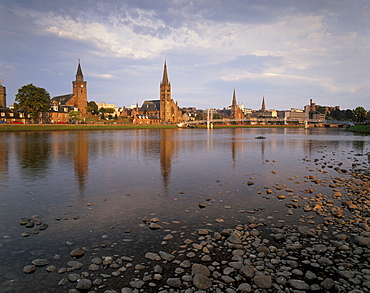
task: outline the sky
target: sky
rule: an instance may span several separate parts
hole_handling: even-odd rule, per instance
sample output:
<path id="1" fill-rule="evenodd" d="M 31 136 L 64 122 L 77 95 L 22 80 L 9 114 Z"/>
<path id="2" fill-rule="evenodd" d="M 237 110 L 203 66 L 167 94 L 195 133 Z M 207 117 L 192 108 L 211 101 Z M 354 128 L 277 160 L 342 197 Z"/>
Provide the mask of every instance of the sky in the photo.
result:
<path id="1" fill-rule="evenodd" d="M 190 0 L 4 0 L 0 0 L 0 78 L 7 89 L 7 106 L 11 105 L 19 88 L 30 83 L 47 90 L 51 97 L 71 93 L 79 58 L 88 90 L 88 101 L 105 102 L 119 107 L 159 99 L 159 85 L 163 75 L 163 67 L 166 60 L 173 98 L 180 107 L 212 108 L 221 109 L 231 105 L 234 88 L 238 103 L 249 109 L 260 109 L 263 96 L 268 109 L 286 110 L 292 108 L 302 109 L 311 99 L 319 105 L 334 106 L 338 105 L 343 109 L 353 109 L 360 105 L 370 111 L 370 0 Z"/>

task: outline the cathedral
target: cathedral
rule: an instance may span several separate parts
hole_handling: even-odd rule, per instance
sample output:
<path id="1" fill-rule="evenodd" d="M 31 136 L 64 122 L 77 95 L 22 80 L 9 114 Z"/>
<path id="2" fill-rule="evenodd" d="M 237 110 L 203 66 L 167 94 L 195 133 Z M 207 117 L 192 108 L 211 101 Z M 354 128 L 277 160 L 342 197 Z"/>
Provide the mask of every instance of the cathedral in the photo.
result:
<path id="1" fill-rule="evenodd" d="M 162 81 L 160 83 L 160 100 L 151 100 L 145 101 L 141 107 L 136 107 L 136 109 L 132 115 L 133 123 L 138 124 L 169 124 L 178 123 L 182 122 L 182 112 L 177 103 L 172 99 L 171 94 L 171 85 L 168 78 L 167 68 L 166 61 L 165 61 Z"/>

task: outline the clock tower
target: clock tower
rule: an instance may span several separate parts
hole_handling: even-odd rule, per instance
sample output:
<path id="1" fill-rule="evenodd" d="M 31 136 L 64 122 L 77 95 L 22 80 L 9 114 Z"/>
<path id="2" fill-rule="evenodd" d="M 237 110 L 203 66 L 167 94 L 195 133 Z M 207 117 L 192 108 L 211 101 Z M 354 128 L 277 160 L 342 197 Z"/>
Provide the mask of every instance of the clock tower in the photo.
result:
<path id="1" fill-rule="evenodd" d="M 79 59 L 78 66 L 76 76 L 76 80 L 72 81 L 73 91 L 73 96 L 70 101 L 70 103 L 72 103 L 77 106 L 83 117 L 87 116 L 86 115 L 87 101 L 87 83 L 84 79 Z"/>

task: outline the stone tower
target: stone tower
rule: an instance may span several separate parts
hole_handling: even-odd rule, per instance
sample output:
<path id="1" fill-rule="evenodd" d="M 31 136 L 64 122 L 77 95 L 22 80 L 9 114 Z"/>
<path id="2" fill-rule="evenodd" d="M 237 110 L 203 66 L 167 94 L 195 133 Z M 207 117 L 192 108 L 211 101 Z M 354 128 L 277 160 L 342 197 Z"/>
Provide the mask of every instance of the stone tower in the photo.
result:
<path id="1" fill-rule="evenodd" d="M 87 101 L 87 83 L 88 82 L 84 81 L 84 78 L 80 64 L 80 60 L 79 59 L 78 66 L 76 76 L 76 80 L 72 81 L 73 91 L 73 97 L 69 100 L 68 104 L 76 105 L 81 113 L 83 117 L 86 116 Z"/>
<path id="2" fill-rule="evenodd" d="M 237 104 L 236 96 L 236 92 L 234 88 L 232 103 L 230 111 L 230 118 L 233 119 L 243 119 L 244 117 L 243 111 L 241 109 Z"/>
<path id="3" fill-rule="evenodd" d="M 237 105 L 236 97 L 236 93 L 235 89 L 234 89 L 232 102 L 230 114 L 230 118 L 232 119 L 236 119 Z"/>
<path id="4" fill-rule="evenodd" d="M 2 107 L 6 108 L 6 86 L 5 88 L 2 84 L 2 79 L 0 79 L 0 107 Z"/>
<path id="5" fill-rule="evenodd" d="M 263 97 L 262 105 L 261 109 L 261 112 L 266 112 L 266 108 L 264 99 L 264 95 Z"/>
<path id="6" fill-rule="evenodd" d="M 171 93 L 171 85 L 168 79 L 166 60 L 164 64 L 163 78 L 160 84 L 160 119 L 161 119 L 163 123 L 165 123 L 169 122 L 171 115 L 170 109 Z"/>

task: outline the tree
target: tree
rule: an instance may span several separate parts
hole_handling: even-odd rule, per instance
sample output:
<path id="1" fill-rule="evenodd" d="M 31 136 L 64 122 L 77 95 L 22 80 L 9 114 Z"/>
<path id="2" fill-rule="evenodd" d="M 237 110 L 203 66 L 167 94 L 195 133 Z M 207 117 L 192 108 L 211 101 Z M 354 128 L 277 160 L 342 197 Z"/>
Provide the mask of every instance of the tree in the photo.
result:
<path id="1" fill-rule="evenodd" d="M 221 116 L 217 113 L 216 112 L 213 116 L 213 119 L 221 119 Z"/>
<path id="2" fill-rule="evenodd" d="M 49 93 L 43 88 L 37 87 L 31 83 L 22 87 L 18 89 L 18 93 L 16 95 L 15 101 L 18 102 L 16 110 L 19 110 L 25 113 L 25 115 L 30 115 L 30 118 L 34 121 L 38 119 L 41 113 L 50 111 L 50 102 L 51 102 Z"/>
<path id="3" fill-rule="evenodd" d="M 99 113 L 98 106 L 96 102 L 92 101 L 89 101 L 91 102 L 88 102 L 87 109 L 87 111 L 91 113 L 93 115 L 98 115 Z"/>
<path id="4" fill-rule="evenodd" d="M 195 116 L 195 120 L 199 121 L 200 120 L 204 120 L 203 115 L 200 113 Z"/>
<path id="5" fill-rule="evenodd" d="M 81 120 L 82 120 L 81 112 L 79 111 L 71 111 L 67 114 L 69 114 L 69 120 L 73 122 L 77 122 Z"/>
<path id="6" fill-rule="evenodd" d="M 359 106 L 358 108 L 357 106 L 357 108 L 353 110 L 353 112 L 355 119 L 356 122 L 364 122 L 366 120 L 367 112 L 364 108 Z"/>

